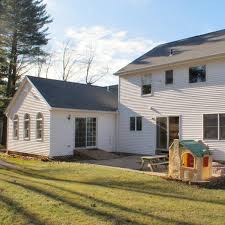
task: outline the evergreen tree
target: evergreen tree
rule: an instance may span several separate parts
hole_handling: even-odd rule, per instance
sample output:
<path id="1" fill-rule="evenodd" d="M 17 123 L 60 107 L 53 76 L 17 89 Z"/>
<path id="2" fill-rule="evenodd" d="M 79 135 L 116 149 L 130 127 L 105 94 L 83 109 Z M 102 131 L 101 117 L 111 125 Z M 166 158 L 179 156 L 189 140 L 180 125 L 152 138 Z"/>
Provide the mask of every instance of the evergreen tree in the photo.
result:
<path id="1" fill-rule="evenodd" d="M 6 57 L 7 67 L 7 90 L 6 94 L 10 97 L 14 95 L 16 88 L 16 83 L 20 76 L 20 72 L 24 65 L 28 63 L 33 63 L 37 57 L 43 56 L 46 54 L 43 50 L 43 48 L 48 42 L 47 34 L 48 29 L 47 24 L 52 21 L 46 11 L 46 6 L 43 2 L 43 0 L 1 0 L 0 10 L 3 12 L 0 15 L 0 52 Z"/>
<path id="2" fill-rule="evenodd" d="M 7 123 L 6 118 L 2 115 L 9 102 L 16 90 L 16 83 L 20 78 L 22 69 L 28 64 L 34 63 L 37 57 L 44 57 L 46 54 L 43 48 L 48 42 L 48 29 L 47 25 L 52 22 L 52 21 L 46 11 L 46 4 L 43 3 L 43 0 L 0 0 L 0 120 L 4 121 L 3 132 L 3 136 L 0 144 L 6 144 L 6 131 Z"/>

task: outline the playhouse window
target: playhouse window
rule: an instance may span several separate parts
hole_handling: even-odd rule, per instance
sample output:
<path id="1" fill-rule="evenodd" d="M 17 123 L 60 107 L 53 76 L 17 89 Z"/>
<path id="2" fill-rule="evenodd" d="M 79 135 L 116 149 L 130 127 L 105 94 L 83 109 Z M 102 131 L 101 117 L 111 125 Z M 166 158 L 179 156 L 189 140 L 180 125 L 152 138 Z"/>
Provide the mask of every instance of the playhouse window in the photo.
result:
<path id="1" fill-rule="evenodd" d="M 207 156 L 203 158 L 203 167 L 208 167 L 209 165 L 209 157 Z"/>
<path id="2" fill-rule="evenodd" d="M 185 153 L 183 156 L 182 161 L 182 165 L 185 167 L 194 168 L 194 159 L 193 155 L 189 153 Z"/>

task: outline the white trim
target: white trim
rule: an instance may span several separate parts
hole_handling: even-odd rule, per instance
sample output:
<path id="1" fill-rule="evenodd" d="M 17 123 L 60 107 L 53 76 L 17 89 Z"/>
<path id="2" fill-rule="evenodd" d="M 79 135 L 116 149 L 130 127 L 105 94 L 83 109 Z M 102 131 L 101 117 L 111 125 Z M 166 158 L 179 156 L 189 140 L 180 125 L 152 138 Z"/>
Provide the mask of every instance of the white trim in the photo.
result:
<path id="1" fill-rule="evenodd" d="M 224 142 L 225 140 L 225 139 L 221 139 L 220 136 L 220 116 L 221 114 L 225 114 L 224 112 L 219 112 L 221 113 L 203 113 L 202 116 L 202 140 L 207 141 L 217 141 Z M 218 137 L 215 139 L 208 139 L 204 138 L 204 115 L 217 115 L 217 119 L 218 127 L 217 126 Z"/>
<path id="2" fill-rule="evenodd" d="M 29 78 L 30 77 L 26 77 L 28 81 L 29 81 L 31 85 L 43 99 L 49 108 L 49 110 L 52 108 L 47 101 L 39 91 Z"/>
<path id="3" fill-rule="evenodd" d="M 156 129 L 156 144 L 155 149 L 158 150 L 164 150 L 168 151 L 169 149 L 169 118 L 172 117 L 179 117 L 179 134 L 178 132 L 179 136 L 179 140 L 181 138 L 181 134 L 180 136 L 181 130 L 181 115 L 169 115 L 165 116 L 161 115 L 162 116 L 157 116 L 155 117 Z M 165 118 L 167 119 L 166 123 L 167 127 L 167 149 L 165 149 L 157 148 L 157 118 Z"/>
<path id="4" fill-rule="evenodd" d="M 184 64 L 196 62 L 206 60 L 211 60 L 223 58 L 225 55 L 225 53 L 221 53 L 221 54 L 212 55 L 201 57 L 194 59 L 189 59 L 177 62 L 170 63 L 164 64 L 162 64 L 145 68 L 141 68 L 135 69 L 128 71 L 122 72 L 124 71 L 114 73 L 114 75 L 118 76 L 125 75 L 130 75 L 135 73 L 148 72 L 153 71 L 151 70 L 165 69 L 169 67 L 177 66 L 180 65 L 184 65 Z"/>
<path id="5" fill-rule="evenodd" d="M 8 115 L 8 113 L 13 105 L 13 104 L 21 92 L 23 88 L 26 83 L 27 81 L 28 83 L 28 81 L 27 77 L 25 77 L 21 84 L 14 95 L 9 104 L 5 110 L 4 112 L 7 117 Z"/>
<path id="6" fill-rule="evenodd" d="M 74 147 L 75 151 L 77 149 L 90 149 L 97 148 L 98 144 L 98 117 L 84 116 L 83 117 L 81 116 L 77 117 L 74 117 Z M 76 140 L 75 142 L 76 136 L 76 119 L 79 119 L 77 118 L 81 118 L 85 119 L 86 130 L 85 133 L 86 131 L 85 135 L 86 133 L 85 138 L 85 147 L 76 147 Z M 95 118 L 96 120 L 96 133 L 95 138 L 96 138 L 95 142 L 95 146 L 87 146 L 87 118 Z"/>
<path id="7" fill-rule="evenodd" d="M 8 114 L 11 108 L 14 104 L 13 104 L 23 89 L 23 88 L 28 81 L 30 84 L 37 92 L 43 99 L 49 108 L 50 111 L 51 107 L 44 97 L 43 96 L 38 90 L 29 78 L 26 76 L 23 80 L 21 84 L 13 97 L 10 102 L 4 113 L 5 113 L 7 117 L 8 115 Z"/>
<path id="8" fill-rule="evenodd" d="M 90 113 L 88 112 L 93 113 L 99 113 L 114 114 L 118 114 L 118 111 L 104 111 L 98 110 L 100 111 L 96 110 L 89 110 L 79 109 L 63 108 L 51 107 L 50 111 L 67 111 L 68 113 L 71 112 L 83 112 Z"/>

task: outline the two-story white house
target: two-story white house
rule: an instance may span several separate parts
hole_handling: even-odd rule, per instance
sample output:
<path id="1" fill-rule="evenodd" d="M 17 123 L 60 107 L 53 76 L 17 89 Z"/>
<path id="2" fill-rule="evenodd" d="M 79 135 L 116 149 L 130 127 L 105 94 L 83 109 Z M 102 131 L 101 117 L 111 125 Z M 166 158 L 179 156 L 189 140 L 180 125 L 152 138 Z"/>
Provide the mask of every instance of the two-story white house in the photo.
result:
<path id="1" fill-rule="evenodd" d="M 225 160 L 225 30 L 219 31 L 159 45 L 120 70 L 115 74 L 119 76 L 119 82 L 118 149 L 125 152 L 144 154 L 155 154 L 156 150 L 167 151 L 174 138 L 179 138 L 182 140 L 201 140 L 210 147 L 215 160 Z"/>
<path id="2" fill-rule="evenodd" d="M 182 140 L 201 140 L 209 146 L 215 160 L 225 160 L 225 30 L 214 32 L 177 41 L 160 45 L 145 54 L 118 71 L 115 75 L 119 76 L 119 82 L 118 107 L 117 103 L 117 96 L 105 88 L 84 85 L 40 78 L 26 77 L 6 111 L 8 119 L 8 139 L 7 146 L 9 150 L 53 157 L 57 156 L 72 155 L 77 148 L 98 148 L 108 151 L 112 151 L 150 155 L 160 151 L 167 151 L 173 139 L 178 138 Z"/>

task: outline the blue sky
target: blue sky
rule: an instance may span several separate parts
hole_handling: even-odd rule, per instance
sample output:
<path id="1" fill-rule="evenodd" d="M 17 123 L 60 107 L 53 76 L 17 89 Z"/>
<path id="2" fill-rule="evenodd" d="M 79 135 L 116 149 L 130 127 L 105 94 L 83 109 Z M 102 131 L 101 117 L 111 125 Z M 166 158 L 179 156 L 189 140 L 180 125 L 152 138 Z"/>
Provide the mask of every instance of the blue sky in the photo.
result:
<path id="1" fill-rule="evenodd" d="M 96 60 L 97 65 L 96 73 L 99 69 L 104 61 L 111 65 L 111 74 L 121 67 L 150 49 L 160 43 L 171 41 L 217 30 L 225 28 L 225 1 L 219 0 L 215 1 L 209 0 L 123 0 L 109 0 L 105 1 L 101 0 L 45 0 L 48 6 L 48 10 L 54 20 L 50 27 L 51 38 L 50 45 L 54 48 L 59 47 L 59 42 L 68 39 L 73 41 L 75 48 L 82 49 L 86 45 L 96 43 L 97 55 Z M 100 82 L 100 84 L 116 83 L 117 79 L 111 75 L 107 79 Z"/>

